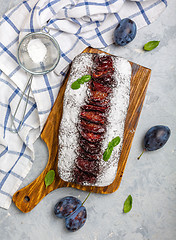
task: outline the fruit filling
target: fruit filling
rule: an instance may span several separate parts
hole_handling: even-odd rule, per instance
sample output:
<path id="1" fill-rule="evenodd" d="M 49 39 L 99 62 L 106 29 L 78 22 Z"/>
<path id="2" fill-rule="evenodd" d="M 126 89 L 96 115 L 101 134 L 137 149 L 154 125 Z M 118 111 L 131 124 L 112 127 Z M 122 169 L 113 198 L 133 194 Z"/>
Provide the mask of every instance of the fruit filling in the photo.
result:
<path id="1" fill-rule="evenodd" d="M 94 123 L 101 124 L 103 125 L 104 124 L 106 119 L 105 118 L 104 114 L 100 113 L 101 112 L 89 111 L 81 111 L 80 116 L 81 118 Z"/>
<path id="2" fill-rule="evenodd" d="M 101 134 L 97 134 L 90 132 L 86 132 L 82 130 L 83 131 L 80 131 L 81 136 L 85 139 L 90 142 L 98 142 L 102 140 L 103 135 Z"/>
<path id="3" fill-rule="evenodd" d="M 83 106 L 82 107 L 83 110 L 87 110 L 90 111 L 88 110 L 96 111 L 100 112 L 105 113 L 105 112 L 107 109 L 108 108 L 104 106 L 100 106 L 88 104 Z"/>
<path id="4" fill-rule="evenodd" d="M 75 161 L 76 166 L 81 170 L 85 172 L 91 173 L 95 175 L 96 177 L 99 172 L 99 166 L 98 162 L 93 160 L 93 161 L 86 160 L 82 158 L 79 156 Z"/>
<path id="5" fill-rule="evenodd" d="M 85 131 L 87 131 L 95 133 L 105 133 L 106 129 L 105 126 L 98 124 L 97 124 L 90 122 L 86 121 L 82 119 L 80 122 L 80 128 L 81 128 Z"/>
<path id="6" fill-rule="evenodd" d="M 85 155 L 86 159 L 87 157 L 91 160 L 92 159 L 92 155 L 91 154 L 97 154 L 99 153 L 101 149 L 101 145 L 98 143 L 93 143 L 89 142 L 85 139 L 84 138 L 80 138 L 79 144 L 80 142 L 81 149 L 80 153 L 82 153 L 84 157 Z M 89 156 L 90 155 L 90 158 Z"/>
<path id="7" fill-rule="evenodd" d="M 93 151 L 87 152 L 86 152 L 84 148 L 80 147 L 78 153 L 78 155 L 82 158 L 86 160 L 93 161 L 98 161 L 99 159 L 99 152 L 97 152 L 97 153 Z"/>
<path id="8" fill-rule="evenodd" d="M 112 91 L 112 89 L 111 88 L 100 83 L 95 81 L 92 81 L 92 90 L 94 91 L 98 91 L 107 93 L 111 93 Z"/>
<path id="9" fill-rule="evenodd" d="M 93 175 L 93 174 L 85 172 L 80 169 L 76 167 L 75 168 L 73 174 L 74 178 L 76 183 L 81 183 L 79 184 L 86 182 L 93 184 L 96 182 L 96 176 Z"/>
<path id="10" fill-rule="evenodd" d="M 88 88 L 87 97 L 85 100 L 85 104 L 80 107 L 80 112 L 79 114 L 80 120 L 78 124 L 79 139 L 78 139 L 80 148 L 76 150 L 75 168 L 73 172 L 73 176 L 76 183 L 82 184 L 86 182 L 91 184 L 96 182 L 96 178 L 100 172 L 99 165 L 99 161 L 102 156 L 101 147 L 105 132 L 106 132 L 107 118 L 107 114 L 110 107 L 110 103 L 111 95 L 113 92 L 113 85 L 115 81 L 113 76 L 114 72 L 113 61 L 111 56 L 105 55 L 100 55 L 94 54 L 92 60 L 93 58 L 93 65 L 91 75 L 92 78 L 88 85 L 87 83 Z"/>
<path id="11" fill-rule="evenodd" d="M 103 101 L 108 97 L 108 93 L 99 91 L 92 91 L 91 89 L 90 94 L 90 100 L 97 101 Z"/>
<path id="12" fill-rule="evenodd" d="M 101 69 L 97 70 L 97 68 L 95 71 L 95 68 L 92 72 L 92 75 L 93 79 L 101 78 L 106 75 L 109 74 L 113 74 L 114 73 L 114 69 L 112 68 L 108 69 L 110 68 L 105 68 L 107 69 L 103 69 L 99 70 Z"/>
<path id="13" fill-rule="evenodd" d="M 112 57 L 108 55 L 103 55 L 101 56 L 97 54 L 94 54 L 93 57 L 94 66 L 93 67 L 99 64 L 105 64 L 105 66 L 110 67 L 108 66 L 113 66 L 113 64 Z"/>
<path id="14" fill-rule="evenodd" d="M 104 107 L 108 110 L 108 109 L 110 105 L 110 99 L 104 99 L 106 100 L 99 102 L 101 101 L 93 101 L 92 99 L 88 98 L 89 99 L 85 102 L 91 105 L 99 106 Z"/>

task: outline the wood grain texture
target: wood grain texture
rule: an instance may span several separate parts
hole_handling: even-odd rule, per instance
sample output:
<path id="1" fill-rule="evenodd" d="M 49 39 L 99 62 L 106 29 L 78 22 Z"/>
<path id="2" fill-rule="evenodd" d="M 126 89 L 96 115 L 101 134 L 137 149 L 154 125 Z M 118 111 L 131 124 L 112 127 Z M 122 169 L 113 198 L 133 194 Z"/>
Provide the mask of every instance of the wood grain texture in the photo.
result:
<path id="1" fill-rule="evenodd" d="M 130 62 L 132 69 L 131 85 L 130 96 L 130 102 L 128 110 L 125 124 L 124 135 L 124 139 L 121 153 L 118 165 L 117 173 L 115 179 L 112 184 L 105 187 L 85 186 L 79 185 L 74 183 L 68 182 L 63 181 L 59 176 L 57 167 L 58 161 L 58 135 L 59 127 L 62 115 L 63 101 L 64 94 L 68 79 L 69 73 L 67 75 L 63 85 L 62 86 L 56 100 L 42 132 L 41 137 L 47 145 L 49 153 L 49 157 L 48 162 L 44 170 L 39 177 L 27 186 L 20 190 L 15 193 L 13 197 L 13 201 L 18 208 L 23 212 L 28 212 L 32 210 L 47 194 L 54 190 L 58 188 L 65 187 L 71 187 L 90 192 L 105 194 L 111 193 L 115 192 L 118 188 L 120 184 L 128 157 L 135 131 L 139 118 L 145 96 L 146 90 L 149 82 L 151 71 L 150 69 L 141 66 L 134 63 Z M 46 188 L 44 183 L 44 179 L 47 172 L 52 169 L 55 170 L 56 174 L 55 180 L 50 186 Z M 103 53 L 99 49 L 88 48 L 83 52 L 94 53 Z"/>

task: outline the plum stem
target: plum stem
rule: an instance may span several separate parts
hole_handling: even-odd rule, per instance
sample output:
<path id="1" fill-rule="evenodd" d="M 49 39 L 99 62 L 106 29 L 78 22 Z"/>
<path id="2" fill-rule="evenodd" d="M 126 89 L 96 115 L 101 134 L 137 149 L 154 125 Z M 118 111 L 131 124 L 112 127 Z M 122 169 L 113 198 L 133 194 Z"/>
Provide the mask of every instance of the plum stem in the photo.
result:
<path id="1" fill-rule="evenodd" d="M 143 154 L 146 150 L 145 148 L 137 159 L 139 160 Z"/>
<path id="2" fill-rule="evenodd" d="M 83 202 L 82 205 L 83 207 L 83 205 L 86 201 L 90 195 L 91 193 L 90 191 L 89 193 Z"/>

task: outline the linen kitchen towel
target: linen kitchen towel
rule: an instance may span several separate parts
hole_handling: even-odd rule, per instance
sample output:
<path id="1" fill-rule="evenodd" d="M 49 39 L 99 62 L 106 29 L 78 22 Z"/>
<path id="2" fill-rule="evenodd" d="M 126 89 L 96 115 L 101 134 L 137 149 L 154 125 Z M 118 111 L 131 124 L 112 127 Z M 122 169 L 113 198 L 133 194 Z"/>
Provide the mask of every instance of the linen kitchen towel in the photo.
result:
<path id="1" fill-rule="evenodd" d="M 33 145 L 35 141 L 39 136 L 56 98 L 68 67 L 74 57 L 83 51 L 86 47 L 91 46 L 97 48 L 103 48 L 113 43 L 113 32 L 115 28 L 120 20 L 127 17 L 136 22 L 138 29 L 150 24 L 163 12 L 167 5 L 167 0 L 148 0 L 144 1 L 120 0 L 28 0 L 21 3 L 3 15 L 0 21 L 0 207 L 8 209 L 11 203 L 12 196 L 17 190 L 31 168 L 34 158 L 34 152 Z M 17 133 L 11 132 L 13 115 L 29 77 L 25 71 L 18 66 L 17 57 L 17 52 L 18 44 L 26 34 L 31 32 L 40 31 L 44 26 L 48 27 L 52 36 L 56 38 L 61 48 L 61 58 L 55 70 L 46 75 L 38 76 L 34 76 L 32 83 L 30 97 L 21 130 Z M 18 112 L 14 120 L 17 129 L 19 125 L 27 98 L 27 95 L 24 95 Z"/>

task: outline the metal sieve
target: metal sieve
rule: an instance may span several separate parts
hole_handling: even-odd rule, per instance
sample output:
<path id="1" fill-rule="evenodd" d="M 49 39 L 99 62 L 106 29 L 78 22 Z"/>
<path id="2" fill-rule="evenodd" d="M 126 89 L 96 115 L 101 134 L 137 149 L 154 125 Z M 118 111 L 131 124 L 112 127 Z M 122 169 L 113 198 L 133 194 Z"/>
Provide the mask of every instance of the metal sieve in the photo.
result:
<path id="1" fill-rule="evenodd" d="M 29 94 L 31 90 L 31 86 L 33 77 L 33 75 L 43 75 L 48 73 L 55 69 L 60 59 L 60 48 L 58 43 L 54 37 L 53 37 L 49 34 L 49 30 L 47 27 L 43 27 L 41 32 L 36 32 L 27 34 L 21 41 L 19 44 L 17 52 L 17 59 L 19 64 L 26 72 L 30 73 L 30 76 L 28 80 L 24 90 L 17 105 L 14 115 L 12 115 L 12 124 L 14 128 L 11 128 L 10 131 L 15 132 L 19 132 L 22 126 L 24 119 L 28 102 L 29 98 Z M 28 50 L 28 46 L 29 42 L 34 39 L 39 39 L 45 46 L 47 50 L 46 54 L 42 62 L 34 62 L 29 55 Z M 26 95 L 26 101 L 22 118 L 17 129 L 15 125 L 14 121 L 22 99 L 24 95 Z M 25 93 L 27 89 L 27 93 L 25 94 Z M 46 32 L 43 31 L 45 30 Z"/>

